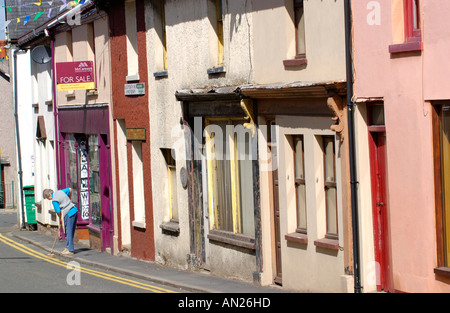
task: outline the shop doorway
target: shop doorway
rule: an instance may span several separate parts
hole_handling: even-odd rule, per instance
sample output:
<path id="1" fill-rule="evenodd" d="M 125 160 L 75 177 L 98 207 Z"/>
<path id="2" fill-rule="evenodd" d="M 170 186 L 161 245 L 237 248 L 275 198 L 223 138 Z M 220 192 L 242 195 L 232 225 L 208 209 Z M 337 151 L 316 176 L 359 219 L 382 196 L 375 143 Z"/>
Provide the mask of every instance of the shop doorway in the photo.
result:
<path id="1" fill-rule="evenodd" d="M 72 187 L 72 200 L 77 206 L 79 210 L 79 216 L 77 226 L 80 229 L 88 229 L 90 244 L 102 251 L 111 248 L 113 231 L 112 212 L 112 203 L 109 154 L 109 147 L 106 134 L 71 134 L 67 133 L 63 135 L 63 152 L 61 156 L 62 161 L 61 174 L 61 178 L 62 188 Z"/>

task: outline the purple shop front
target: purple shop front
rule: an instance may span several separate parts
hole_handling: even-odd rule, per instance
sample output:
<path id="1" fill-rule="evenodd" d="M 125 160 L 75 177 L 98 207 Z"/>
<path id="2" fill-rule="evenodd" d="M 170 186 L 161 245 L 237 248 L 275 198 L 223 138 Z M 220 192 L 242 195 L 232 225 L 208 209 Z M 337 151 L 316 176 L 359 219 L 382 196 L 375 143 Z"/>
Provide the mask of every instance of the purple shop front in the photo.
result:
<path id="1" fill-rule="evenodd" d="M 111 176 L 111 166 L 109 120 L 109 109 L 107 105 L 95 105 L 97 106 L 63 107 L 58 107 L 59 149 L 59 167 L 58 188 L 72 188 L 72 201 L 77 204 L 79 211 L 77 226 L 77 235 L 79 240 L 89 240 L 91 248 L 103 251 L 110 247 L 112 253 L 113 219 Z"/>

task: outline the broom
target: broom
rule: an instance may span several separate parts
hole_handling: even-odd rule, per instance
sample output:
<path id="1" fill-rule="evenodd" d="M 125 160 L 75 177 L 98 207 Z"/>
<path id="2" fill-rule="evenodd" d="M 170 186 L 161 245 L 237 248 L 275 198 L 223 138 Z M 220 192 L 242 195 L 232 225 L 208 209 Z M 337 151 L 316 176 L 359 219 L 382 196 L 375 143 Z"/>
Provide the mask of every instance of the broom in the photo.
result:
<path id="1" fill-rule="evenodd" d="M 57 239 L 60 233 L 60 229 L 58 226 L 58 230 L 55 237 L 51 250 L 50 254 L 46 255 L 49 257 L 55 257 L 55 254 L 53 253 L 56 242 Z M 64 221 L 61 220 L 61 213 L 58 214 L 58 215 L 60 218 L 60 226 L 62 226 L 64 234 L 65 234 L 65 230 Z"/>

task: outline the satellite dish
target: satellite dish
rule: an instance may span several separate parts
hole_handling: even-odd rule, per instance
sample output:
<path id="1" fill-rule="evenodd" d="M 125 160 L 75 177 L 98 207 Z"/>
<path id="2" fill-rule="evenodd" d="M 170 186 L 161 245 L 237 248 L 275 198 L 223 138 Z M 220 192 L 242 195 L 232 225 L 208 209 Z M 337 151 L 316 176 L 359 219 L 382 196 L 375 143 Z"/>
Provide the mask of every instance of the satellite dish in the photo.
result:
<path id="1" fill-rule="evenodd" d="M 32 51 L 31 54 L 32 59 L 37 63 L 41 64 L 45 64 L 51 61 L 52 57 L 51 56 L 51 49 L 47 46 L 41 46 L 43 45 L 35 47 Z"/>

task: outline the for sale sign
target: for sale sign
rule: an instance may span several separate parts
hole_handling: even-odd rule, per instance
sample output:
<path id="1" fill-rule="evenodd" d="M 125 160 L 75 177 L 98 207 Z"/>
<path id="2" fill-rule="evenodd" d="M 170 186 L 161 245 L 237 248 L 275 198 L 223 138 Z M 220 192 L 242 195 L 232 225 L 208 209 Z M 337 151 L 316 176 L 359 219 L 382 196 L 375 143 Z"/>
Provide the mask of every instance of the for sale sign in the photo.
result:
<path id="1" fill-rule="evenodd" d="M 74 90 L 95 89 L 95 84 L 94 65 L 92 61 L 81 61 L 79 62 L 64 62 L 56 63 L 56 70 L 57 90 L 60 91 Z"/>

